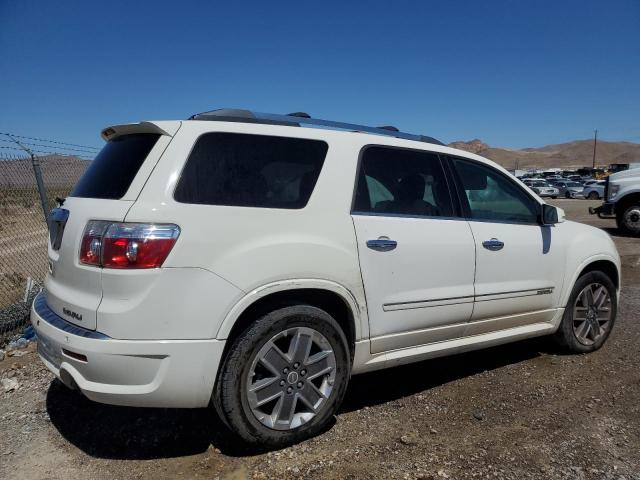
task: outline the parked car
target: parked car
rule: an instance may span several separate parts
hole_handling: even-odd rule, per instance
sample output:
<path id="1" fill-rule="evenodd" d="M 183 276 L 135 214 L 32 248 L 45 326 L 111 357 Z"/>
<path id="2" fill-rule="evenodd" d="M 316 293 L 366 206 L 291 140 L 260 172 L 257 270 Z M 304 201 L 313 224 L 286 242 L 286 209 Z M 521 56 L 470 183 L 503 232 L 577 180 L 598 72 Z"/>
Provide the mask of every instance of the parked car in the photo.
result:
<path id="1" fill-rule="evenodd" d="M 548 334 L 569 352 L 586 353 L 602 347 L 615 323 L 620 286 L 620 258 L 610 237 L 598 228 L 565 220 L 563 210 L 547 204 L 499 165 L 475 154 L 447 147 L 433 138 L 378 128 L 313 119 L 303 114 L 279 115 L 220 109 L 192 116 L 189 120 L 145 122 L 107 127 L 101 134 L 107 143 L 62 205 L 51 212 L 48 250 L 49 270 L 43 291 L 34 301 L 30 318 L 39 338 L 38 351 L 45 365 L 67 386 L 98 402 L 141 407 L 197 408 L 212 405 L 229 428 L 247 442 L 270 448 L 291 444 L 323 431 L 341 404 L 351 375 Z"/>
<path id="2" fill-rule="evenodd" d="M 584 187 L 582 194 L 585 198 L 596 200 L 604 197 L 604 191 L 606 182 L 601 180 L 602 181 L 589 182 Z"/>
<path id="3" fill-rule="evenodd" d="M 548 175 L 543 178 L 547 181 L 561 180 L 563 178 L 559 175 Z"/>
<path id="4" fill-rule="evenodd" d="M 632 235 L 640 236 L 640 168 L 636 168 L 618 172 L 608 176 L 605 180 L 604 192 L 602 197 L 605 201 L 601 206 L 589 209 L 590 214 L 597 214 L 601 218 L 615 218 L 617 226 L 625 233 Z"/>
<path id="5" fill-rule="evenodd" d="M 550 197 L 555 199 L 559 194 L 559 190 L 550 184 L 546 181 L 541 179 L 527 179 L 522 182 L 534 191 L 541 197 Z"/>
<path id="6" fill-rule="evenodd" d="M 584 188 L 580 183 L 572 181 L 566 180 L 553 181 L 551 184 L 559 190 L 559 195 L 568 198 L 572 198 L 578 195 L 581 195 L 584 189 Z"/>

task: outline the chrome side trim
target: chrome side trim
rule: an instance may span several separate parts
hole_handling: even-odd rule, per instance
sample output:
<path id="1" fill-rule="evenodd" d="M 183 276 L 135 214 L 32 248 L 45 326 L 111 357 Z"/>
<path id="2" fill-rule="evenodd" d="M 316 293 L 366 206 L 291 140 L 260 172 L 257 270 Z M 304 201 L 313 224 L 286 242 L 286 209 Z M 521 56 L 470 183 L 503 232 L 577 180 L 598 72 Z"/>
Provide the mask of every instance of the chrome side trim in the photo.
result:
<path id="1" fill-rule="evenodd" d="M 382 306 L 384 311 L 390 311 L 433 307 L 437 306 L 461 304 L 465 303 L 507 299 L 529 296 L 545 295 L 553 293 L 554 287 L 539 288 L 523 290 L 484 294 L 455 297 L 392 303 L 387 303 Z"/>
<path id="2" fill-rule="evenodd" d="M 392 303 L 383 304 L 383 311 L 389 311 L 402 310 L 434 307 L 446 305 L 451 305 L 469 303 L 471 303 L 475 300 L 473 294 L 468 296 L 434 299 Z"/>
<path id="3" fill-rule="evenodd" d="M 54 312 L 47 304 L 45 295 L 42 291 L 34 300 L 33 307 L 34 310 L 41 320 L 46 322 L 52 326 L 70 334 L 86 338 L 101 340 L 108 340 L 111 338 L 99 332 L 89 330 L 72 324 L 68 322 Z"/>
<path id="4" fill-rule="evenodd" d="M 529 289 L 525 290 L 511 291 L 476 295 L 475 301 L 479 302 L 495 300 L 499 300 L 522 297 L 531 296 L 545 295 L 552 294 L 554 290 L 554 287 L 543 287 L 541 288 Z"/>

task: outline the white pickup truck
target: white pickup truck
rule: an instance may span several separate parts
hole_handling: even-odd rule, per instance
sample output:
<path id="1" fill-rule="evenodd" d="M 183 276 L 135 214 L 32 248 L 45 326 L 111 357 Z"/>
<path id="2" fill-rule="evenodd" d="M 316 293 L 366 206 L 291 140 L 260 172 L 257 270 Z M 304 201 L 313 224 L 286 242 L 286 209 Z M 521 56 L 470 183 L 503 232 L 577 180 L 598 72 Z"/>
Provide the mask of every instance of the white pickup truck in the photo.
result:
<path id="1" fill-rule="evenodd" d="M 631 168 L 631 169 L 615 173 L 607 177 L 604 192 L 604 203 L 598 207 L 590 207 L 588 211 L 592 214 L 596 214 L 601 218 L 615 218 L 618 228 L 629 234 L 640 236 L 640 168 Z"/>

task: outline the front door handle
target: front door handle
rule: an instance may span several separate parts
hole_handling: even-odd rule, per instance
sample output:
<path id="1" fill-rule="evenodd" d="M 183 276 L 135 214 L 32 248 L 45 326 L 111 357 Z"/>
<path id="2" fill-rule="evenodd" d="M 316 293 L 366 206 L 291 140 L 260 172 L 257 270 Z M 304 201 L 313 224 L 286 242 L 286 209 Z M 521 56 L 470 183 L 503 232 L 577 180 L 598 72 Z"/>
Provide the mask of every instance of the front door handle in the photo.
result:
<path id="1" fill-rule="evenodd" d="M 368 248 L 378 251 L 389 251 L 395 249 L 397 246 L 397 242 L 386 237 L 381 237 L 374 240 L 368 240 L 366 243 Z"/>
<path id="2" fill-rule="evenodd" d="M 496 251 L 501 250 L 504 246 L 504 242 L 501 241 L 495 238 L 491 238 L 490 240 L 483 241 L 482 244 L 484 248 L 489 250 L 492 251 Z"/>

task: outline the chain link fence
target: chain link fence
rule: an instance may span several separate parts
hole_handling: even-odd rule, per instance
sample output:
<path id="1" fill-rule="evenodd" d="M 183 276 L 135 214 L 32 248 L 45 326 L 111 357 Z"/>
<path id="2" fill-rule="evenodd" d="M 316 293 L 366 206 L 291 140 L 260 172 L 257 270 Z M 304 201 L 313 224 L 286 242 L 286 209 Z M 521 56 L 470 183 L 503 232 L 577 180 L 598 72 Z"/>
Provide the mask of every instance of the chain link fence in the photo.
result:
<path id="1" fill-rule="evenodd" d="M 56 197 L 65 198 L 91 162 L 85 157 L 61 154 L 41 155 L 0 151 L 0 256 L 0 348 L 28 324 L 30 307 L 34 297 L 40 291 L 48 268 L 47 251 L 47 239 L 48 231 L 45 213 L 56 206 Z M 40 174 L 41 182 L 37 182 Z"/>

